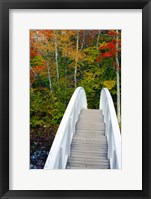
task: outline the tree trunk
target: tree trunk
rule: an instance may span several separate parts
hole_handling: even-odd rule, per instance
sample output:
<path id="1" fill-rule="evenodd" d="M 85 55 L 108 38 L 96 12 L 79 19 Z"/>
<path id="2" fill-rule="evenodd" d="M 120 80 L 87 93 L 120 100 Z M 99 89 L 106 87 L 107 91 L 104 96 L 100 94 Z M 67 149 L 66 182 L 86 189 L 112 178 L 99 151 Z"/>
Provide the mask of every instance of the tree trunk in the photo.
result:
<path id="1" fill-rule="evenodd" d="M 98 33 L 96 45 L 97 50 L 99 50 L 99 42 L 101 30 L 98 30 Z M 100 64 L 98 61 L 98 66 L 99 68 Z"/>
<path id="2" fill-rule="evenodd" d="M 116 69 L 117 83 L 117 114 L 118 122 L 120 123 L 121 122 L 121 118 L 120 114 L 121 110 L 121 104 L 120 100 L 121 102 L 120 97 L 120 82 L 119 67 L 118 52 L 118 30 L 116 30 L 116 35 L 117 33 L 116 38 Z"/>
<path id="3" fill-rule="evenodd" d="M 82 43 L 80 51 L 82 51 L 85 43 L 85 30 L 83 30 L 83 36 Z"/>
<path id="4" fill-rule="evenodd" d="M 37 75 L 31 66 L 30 64 L 30 69 L 33 73 L 34 76 L 33 81 L 30 81 L 30 87 L 32 87 L 32 85 L 34 82 L 35 78 Z"/>
<path id="5" fill-rule="evenodd" d="M 99 30 L 98 33 L 96 45 L 98 51 L 98 47 L 100 36 L 101 30 Z"/>
<path id="6" fill-rule="evenodd" d="M 47 62 L 47 66 L 48 76 L 49 86 L 50 92 L 52 95 L 52 86 L 51 77 L 50 73 L 49 62 Z"/>
<path id="7" fill-rule="evenodd" d="M 76 79 L 77 73 L 77 67 L 78 59 L 78 55 L 79 41 L 79 30 L 77 30 L 77 37 L 76 48 L 76 52 L 75 65 L 75 71 L 74 76 L 75 88 L 76 90 L 77 84 L 77 77 Z"/>
<path id="8" fill-rule="evenodd" d="M 54 40 L 55 52 L 55 56 L 56 68 L 57 82 L 59 85 L 59 75 L 58 62 L 58 56 L 57 43 L 57 38 L 55 30 L 54 33 Z"/>
<path id="9" fill-rule="evenodd" d="M 65 88 L 64 97 L 65 97 L 64 100 L 65 108 L 67 105 L 67 69 L 68 59 L 66 56 L 65 69 L 64 76 L 65 82 L 65 86 L 64 90 Z"/>

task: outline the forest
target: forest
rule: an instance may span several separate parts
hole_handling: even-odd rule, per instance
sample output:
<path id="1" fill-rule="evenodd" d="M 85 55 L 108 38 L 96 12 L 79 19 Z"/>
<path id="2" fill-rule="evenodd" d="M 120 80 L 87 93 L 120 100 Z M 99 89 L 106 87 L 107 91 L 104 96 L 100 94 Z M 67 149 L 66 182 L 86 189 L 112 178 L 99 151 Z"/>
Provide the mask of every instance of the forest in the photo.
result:
<path id="1" fill-rule="evenodd" d="M 48 154 L 57 131 L 59 125 L 71 97 L 75 89 L 79 86 L 85 87 L 88 103 L 88 108 L 93 109 L 99 109 L 100 90 L 104 87 L 108 88 L 112 96 L 117 114 L 118 121 L 120 127 L 121 121 L 121 30 L 103 30 L 30 30 L 30 169 L 42 169 L 46 160 Z"/>

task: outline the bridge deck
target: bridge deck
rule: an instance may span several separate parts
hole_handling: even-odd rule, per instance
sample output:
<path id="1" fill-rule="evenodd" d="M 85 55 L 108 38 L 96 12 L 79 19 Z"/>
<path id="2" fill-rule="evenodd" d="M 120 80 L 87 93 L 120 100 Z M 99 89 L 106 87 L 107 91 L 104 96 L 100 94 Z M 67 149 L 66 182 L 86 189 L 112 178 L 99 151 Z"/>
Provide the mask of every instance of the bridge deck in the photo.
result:
<path id="1" fill-rule="evenodd" d="M 67 163 L 66 169 L 109 169 L 109 161 L 107 157 L 107 140 L 105 134 L 105 126 L 103 116 L 101 110 L 85 109 L 83 110 L 82 110 L 79 116 L 79 119 L 76 126 L 76 131 L 72 141 L 71 148 L 71 153 Z"/>

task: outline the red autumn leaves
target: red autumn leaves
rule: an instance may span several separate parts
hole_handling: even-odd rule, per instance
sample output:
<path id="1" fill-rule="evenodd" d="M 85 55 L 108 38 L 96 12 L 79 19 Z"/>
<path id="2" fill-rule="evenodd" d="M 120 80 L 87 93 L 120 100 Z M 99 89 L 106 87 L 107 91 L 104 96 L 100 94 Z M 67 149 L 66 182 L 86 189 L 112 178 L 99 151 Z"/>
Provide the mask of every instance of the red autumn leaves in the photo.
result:
<path id="1" fill-rule="evenodd" d="M 35 75 L 36 75 L 42 72 L 48 68 L 45 66 L 35 66 L 34 68 L 33 66 L 31 70 L 30 68 L 30 78 L 33 79 Z"/>
<path id="2" fill-rule="evenodd" d="M 113 39 L 111 42 L 107 43 L 106 43 L 99 48 L 99 49 L 101 52 L 99 56 L 97 61 L 98 61 L 102 58 L 106 58 L 115 57 L 117 51 L 116 50 L 116 40 Z"/>
<path id="3" fill-rule="evenodd" d="M 32 67 L 32 71 L 33 70 L 37 73 L 41 72 L 47 69 L 47 67 L 45 66 L 35 66 L 37 67 Z"/>
<path id="4" fill-rule="evenodd" d="M 109 36 L 116 36 L 117 35 L 115 31 L 113 30 L 109 30 L 108 33 Z"/>
<path id="5" fill-rule="evenodd" d="M 117 42 L 115 38 L 117 35 L 115 31 L 108 31 L 108 33 L 107 34 L 112 37 L 112 40 L 110 42 L 106 43 L 104 43 L 104 44 L 100 46 L 99 50 L 101 51 L 99 55 L 96 60 L 98 62 L 103 58 L 109 58 L 113 57 L 114 58 L 116 57 L 116 53 L 120 51 L 119 49 L 117 52 L 117 48 L 116 46 Z M 118 49 L 121 45 L 121 42 L 119 39 L 118 44 Z"/>

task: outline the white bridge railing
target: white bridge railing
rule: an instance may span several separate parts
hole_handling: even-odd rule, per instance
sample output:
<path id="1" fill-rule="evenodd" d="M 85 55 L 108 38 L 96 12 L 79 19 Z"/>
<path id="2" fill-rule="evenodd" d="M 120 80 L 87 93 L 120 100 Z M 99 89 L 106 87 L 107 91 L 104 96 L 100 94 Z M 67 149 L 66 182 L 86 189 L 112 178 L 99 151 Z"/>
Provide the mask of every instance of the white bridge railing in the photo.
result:
<path id="1" fill-rule="evenodd" d="M 45 164 L 44 169 L 65 169 L 68 157 L 70 154 L 70 147 L 72 140 L 72 138 L 75 132 L 75 126 L 78 119 L 79 114 L 82 109 L 83 108 L 87 108 L 87 104 L 86 95 L 84 90 L 82 87 L 78 87 L 73 94 L 69 103 L 62 119 L 56 135 L 51 148 Z"/>
<path id="2" fill-rule="evenodd" d="M 111 169 L 121 169 L 121 137 L 117 119 L 115 110 L 112 98 L 107 88 L 103 88 L 101 91 L 100 102 L 100 108 L 103 112 L 105 125 L 106 125 L 106 133 L 108 144 L 108 157 L 110 160 L 110 165 Z"/>

